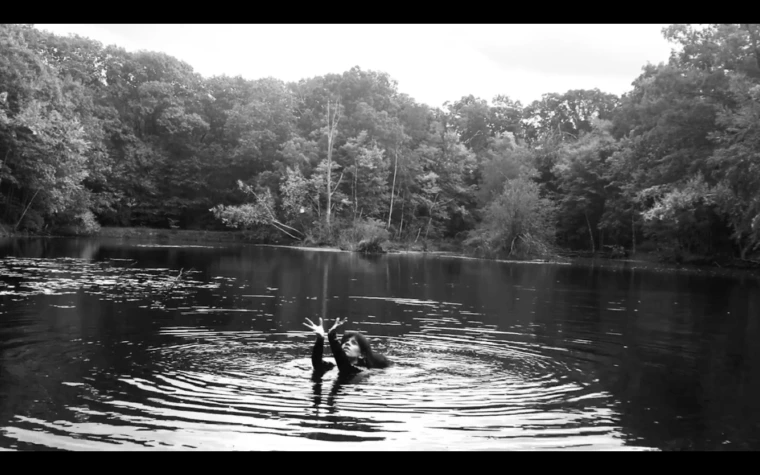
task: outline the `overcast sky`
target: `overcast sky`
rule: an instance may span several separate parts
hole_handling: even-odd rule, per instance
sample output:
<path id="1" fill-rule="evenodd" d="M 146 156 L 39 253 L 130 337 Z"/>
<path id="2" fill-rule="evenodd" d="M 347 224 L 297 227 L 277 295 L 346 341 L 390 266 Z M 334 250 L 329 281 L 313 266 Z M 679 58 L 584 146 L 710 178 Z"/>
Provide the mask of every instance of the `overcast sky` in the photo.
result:
<path id="1" fill-rule="evenodd" d="M 661 35 L 662 24 L 583 25 L 579 24 L 549 25 L 504 24 L 490 25 L 396 25 L 374 24 L 348 25 L 304 25 L 120 24 L 46 25 L 36 27 L 60 34 L 74 33 L 133 51 L 141 49 L 164 52 L 184 61 L 205 77 L 224 74 L 254 79 L 271 76 L 288 82 L 329 73 L 341 73 L 356 65 L 366 70 L 384 71 L 397 81 L 399 90 L 419 101 L 435 107 L 471 94 L 490 101 L 496 94 L 505 94 L 525 105 L 539 98 L 544 93 L 596 88 L 619 95 L 630 90 L 632 82 L 648 62 L 655 64 L 668 61 L 671 46 Z"/>

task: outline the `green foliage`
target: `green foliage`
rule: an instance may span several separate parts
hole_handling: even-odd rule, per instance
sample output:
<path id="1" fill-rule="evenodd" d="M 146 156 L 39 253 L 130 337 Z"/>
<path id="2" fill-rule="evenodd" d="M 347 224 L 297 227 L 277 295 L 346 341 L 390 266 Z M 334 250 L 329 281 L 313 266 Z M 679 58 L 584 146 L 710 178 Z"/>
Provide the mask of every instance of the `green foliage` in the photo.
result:
<path id="1" fill-rule="evenodd" d="M 305 230 L 304 244 L 309 245 L 324 246 L 334 244 L 334 238 L 342 227 L 340 221 L 332 223 L 332 226 L 327 226 L 325 219 L 318 219 L 313 222 L 311 226 Z"/>
<path id="2" fill-rule="evenodd" d="M 604 193 L 605 199 L 603 212 L 599 220 L 598 228 L 614 243 L 621 245 L 630 243 L 634 248 L 637 236 L 641 235 L 641 222 L 642 222 L 636 177 L 641 171 L 636 169 L 630 157 L 633 152 L 629 146 L 631 141 L 627 138 L 617 142 L 617 148 L 606 161 Z"/>
<path id="3" fill-rule="evenodd" d="M 71 236 L 87 236 L 96 235 L 100 232 L 101 227 L 92 211 L 87 210 L 82 212 L 71 215 L 61 216 L 53 222 L 51 233 L 56 235 Z"/>
<path id="4" fill-rule="evenodd" d="M 40 233 L 44 231 L 45 225 L 44 218 L 34 210 L 29 210 L 23 217 L 18 229 L 24 231 L 31 233 Z"/>
<path id="5" fill-rule="evenodd" d="M 475 98 L 474 96 L 470 95 L 459 100 L 448 106 L 448 120 L 458 133 L 460 141 L 471 151 L 478 153 L 486 149 L 488 145 L 488 138 L 492 136 L 491 125 L 491 117 L 492 113 L 491 109 L 485 100 Z"/>
<path id="6" fill-rule="evenodd" d="M 76 221 L 79 223 L 80 229 L 79 235 L 91 235 L 96 234 L 100 232 L 101 227 L 96 218 L 92 212 L 88 210 L 76 215 Z"/>
<path id="7" fill-rule="evenodd" d="M 541 100 L 537 100 L 525 108 L 523 115 L 523 124 L 526 140 L 531 143 L 537 143 L 549 137 L 555 137 L 559 140 L 577 140 L 583 132 L 587 133 L 592 131 L 594 119 L 609 120 L 618 104 L 619 100 L 615 95 L 604 93 L 597 89 L 591 90 L 570 90 L 563 94 L 552 93 L 543 95 Z"/>
<path id="8" fill-rule="evenodd" d="M 593 89 L 547 94 L 526 107 L 501 94 L 489 102 L 469 94 L 436 110 L 398 92 L 396 82 L 386 73 L 358 68 L 288 83 L 273 78 L 201 77 L 188 64 L 161 52 L 131 52 L 77 36 L 61 37 L 24 25 L 2 24 L 0 34 L 0 218 L 32 233 L 67 227 L 73 233 L 96 233 L 98 221 L 107 225 L 201 228 L 234 227 L 261 241 L 291 240 L 377 250 L 390 237 L 423 248 L 430 240 L 467 239 L 468 247 L 485 255 L 544 255 L 555 246 L 597 250 L 609 244 L 707 254 L 731 251 L 745 259 L 760 248 L 760 26 L 755 24 L 671 25 L 662 34 L 676 46 L 668 64 L 647 65 L 622 98 Z M 327 106 L 341 115 L 327 142 Z"/>
<path id="9" fill-rule="evenodd" d="M 533 155 L 529 149 L 517 145 L 512 134 L 508 132 L 491 139 L 488 147 L 480 164 L 480 174 L 482 178 L 477 195 L 480 202 L 484 204 L 489 202 L 502 192 L 506 182 L 520 177 L 535 178 L 538 173 L 534 164 Z"/>
<path id="10" fill-rule="evenodd" d="M 390 234 L 385 228 L 382 222 L 376 219 L 370 218 L 366 218 L 358 220 L 352 225 L 341 230 L 338 239 L 338 245 L 341 249 L 346 250 L 367 253 L 380 253 L 384 252 L 382 245 L 390 238 Z"/>
<path id="11" fill-rule="evenodd" d="M 742 258 L 760 247 L 760 84 L 756 84 L 741 75 L 731 76 L 730 91 L 739 106 L 733 111 L 723 110 L 717 119 L 722 128 L 712 135 L 712 139 L 720 145 L 708 162 L 715 170 L 714 175 L 718 184 L 716 188 L 715 200 L 720 209 L 727 218 L 732 229 L 732 237 L 739 248 Z"/>
<path id="12" fill-rule="evenodd" d="M 349 164 L 346 168 L 346 179 L 351 185 L 351 199 L 354 215 L 360 215 L 374 217 L 379 219 L 388 206 L 389 198 L 388 192 L 389 164 L 384 155 L 384 150 L 380 149 L 376 142 L 370 143 L 366 132 L 362 132 L 358 137 L 350 139 L 342 148 Z"/>
<path id="13" fill-rule="evenodd" d="M 269 189 L 260 190 L 258 194 L 253 191 L 252 187 L 245 185 L 242 181 L 238 181 L 239 188 L 250 195 L 254 195 L 255 201 L 236 206 L 230 206 L 218 205 L 210 210 L 216 218 L 222 221 L 226 226 L 245 230 L 249 230 L 255 227 L 264 226 L 271 224 L 274 217 L 272 210 L 274 207 L 274 197 Z"/>
<path id="14" fill-rule="evenodd" d="M 304 214 L 311 216 L 311 212 L 307 213 L 307 209 L 311 210 L 311 199 L 317 194 L 311 182 L 304 178 L 299 168 L 292 169 L 288 166 L 286 177 L 283 178 L 281 186 L 281 194 L 282 198 L 281 205 L 282 211 L 285 218 L 289 223 L 294 223 L 300 220 Z"/>
<path id="15" fill-rule="evenodd" d="M 665 248 L 692 253 L 708 254 L 712 249 L 707 248 L 710 244 L 709 235 L 712 231 L 713 221 L 717 219 L 714 195 L 700 174 L 686 181 L 682 187 L 653 187 L 640 192 L 640 198 L 654 198 L 654 205 L 643 213 L 645 235 L 651 238 Z"/>
<path id="16" fill-rule="evenodd" d="M 29 210 L 30 206 L 45 218 L 77 208 L 89 200 L 83 183 L 89 174 L 87 170 L 90 146 L 87 140 L 88 134 L 81 122 L 82 114 L 78 112 L 76 100 L 81 89 L 56 76 L 57 71 L 36 55 L 30 48 L 28 39 L 35 40 L 36 30 L 10 25 L 1 25 L 0 30 L 0 87 L 5 89 L 0 107 L 0 156 L 4 157 L 0 184 L 8 191 L 19 191 L 15 195 L 21 198 L 19 209 Z"/>
<path id="17" fill-rule="evenodd" d="M 564 144 L 560 147 L 557 161 L 554 166 L 553 172 L 556 177 L 560 196 L 557 200 L 559 207 L 558 231 L 561 237 L 561 243 L 570 247 L 585 247 L 595 250 L 600 247 L 599 224 L 604 212 L 608 193 L 606 187 L 609 183 L 607 176 L 607 159 L 615 152 L 615 143 L 608 131 L 608 124 L 597 122 L 592 133 L 583 133 L 579 140 Z"/>
<path id="18" fill-rule="evenodd" d="M 463 242 L 465 248 L 477 255 L 492 257 L 543 257 L 551 255 L 555 236 L 554 222 L 556 210 L 554 204 L 546 198 L 541 198 L 538 185 L 527 178 L 516 178 L 505 183 L 503 191 L 486 208 L 483 221 L 475 230 L 471 231 L 468 239 Z"/>
<path id="19" fill-rule="evenodd" d="M 716 24 L 695 26 L 680 24 L 674 24 L 663 29 L 663 33 L 666 39 L 680 46 L 679 50 L 673 51 L 670 61 L 683 67 L 689 67 L 709 71 L 729 71 L 745 74 L 754 78 L 760 78 L 760 25 L 754 24 Z"/>

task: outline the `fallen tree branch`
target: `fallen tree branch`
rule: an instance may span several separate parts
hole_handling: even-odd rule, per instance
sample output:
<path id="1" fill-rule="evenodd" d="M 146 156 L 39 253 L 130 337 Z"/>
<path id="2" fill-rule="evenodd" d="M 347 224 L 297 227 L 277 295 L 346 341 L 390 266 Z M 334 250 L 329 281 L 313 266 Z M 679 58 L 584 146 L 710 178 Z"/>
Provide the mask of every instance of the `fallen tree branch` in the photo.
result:
<path id="1" fill-rule="evenodd" d="M 272 221 L 272 226 L 292 238 L 296 240 L 300 239 L 296 237 L 289 233 L 285 230 L 278 226 L 280 223 L 276 221 Z"/>

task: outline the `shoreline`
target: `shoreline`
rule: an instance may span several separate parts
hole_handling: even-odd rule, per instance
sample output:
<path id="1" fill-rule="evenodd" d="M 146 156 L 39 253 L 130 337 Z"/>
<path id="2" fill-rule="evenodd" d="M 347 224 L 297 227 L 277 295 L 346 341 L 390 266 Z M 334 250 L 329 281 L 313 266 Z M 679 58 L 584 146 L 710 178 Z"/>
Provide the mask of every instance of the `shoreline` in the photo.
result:
<path id="1" fill-rule="evenodd" d="M 513 264 L 598 265 L 606 267 L 628 267 L 645 269 L 652 268 L 726 275 L 744 275 L 760 277 L 760 268 L 733 266 L 722 266 L 713 261 L 713 265 L 703 264 L 661 262 L 655 252 L 638 252 L 635 256 L 624 258 L 609 258 L 601 256 L 587 257 L 559 257 L 552 259 L 498 259 L 470 256 L 460 251 L 450 250 L 438 250 L 441 243 L 427 243 L 433 250 L 424 250 L 420 244 L 413 246 L 392 242 L 391 247 L 383 254 L 394 255 L 417 255 Z M 249 239 L 243 231 L 188 230 L 133 227 L 103 227 L 98 233 L 87 236 L 43 235 L 24 233 L 13 233 L 3 229 L 0 238 L 10 239 L 15 238 L 29 239 L 42 238 L 95 239 L 112 239 L 145 244 L 152 244 L 179 247 L 182 243 L 189 247 L 201 244 L 240 244 L 321 252 L 355 253 L 332 246 L 308 246 L 300 243 L 284 244 L 258 243 Z"/>

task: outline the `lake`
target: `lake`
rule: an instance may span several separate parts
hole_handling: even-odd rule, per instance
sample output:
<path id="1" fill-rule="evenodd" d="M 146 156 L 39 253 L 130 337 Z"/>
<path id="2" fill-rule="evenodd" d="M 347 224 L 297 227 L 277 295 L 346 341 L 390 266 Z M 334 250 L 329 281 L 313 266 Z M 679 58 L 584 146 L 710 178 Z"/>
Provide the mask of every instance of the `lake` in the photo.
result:
<path id="1" fill-rule="evenodd" d="M 498 262 L 419 254 L 397 254 L 369 257 L 351 253 L 246 245 L 167 245 L 113 240 L 51 239 L 0 239 L 0 450 L 760 450 L 760 295 L 757 277 L 672 269 L 626 262 L 555 264 Z M 336 369 L 313 379 L 310 358 L 315 337 L 302 322 L 323 316 L 329 329 L 337 316 L 349 318 L 343 329 L 365 332 L 375 348 L 396 363 L 391 368 L 367 371 L 350 381 L 338 380 Z M 333 360 L 326 343 L 325 360 Z"/>

